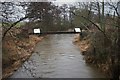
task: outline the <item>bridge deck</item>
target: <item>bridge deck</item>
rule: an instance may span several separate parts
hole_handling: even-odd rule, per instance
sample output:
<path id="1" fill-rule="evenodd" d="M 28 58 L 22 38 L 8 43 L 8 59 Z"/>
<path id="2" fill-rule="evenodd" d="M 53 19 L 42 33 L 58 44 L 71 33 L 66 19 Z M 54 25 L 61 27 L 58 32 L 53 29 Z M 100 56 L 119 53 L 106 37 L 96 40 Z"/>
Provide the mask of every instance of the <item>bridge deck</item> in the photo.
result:
<path id="1" fill-rule="evenodd" d="M 81 32 L 70 32 L 61 31 L 57 32 L 47 32 L 35 33 L 28 33 L 31 34 L 79 34 Z"/>

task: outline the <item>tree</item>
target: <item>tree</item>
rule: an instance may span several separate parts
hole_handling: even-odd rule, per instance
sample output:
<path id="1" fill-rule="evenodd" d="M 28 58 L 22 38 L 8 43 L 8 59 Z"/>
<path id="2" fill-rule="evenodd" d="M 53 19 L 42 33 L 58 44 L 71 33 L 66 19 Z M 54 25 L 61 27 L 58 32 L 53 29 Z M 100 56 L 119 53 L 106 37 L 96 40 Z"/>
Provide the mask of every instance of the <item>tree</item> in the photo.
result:
<path id="1" fill-rule="evenodd" d="M 2 16 L 2 22 L 3 32 L 4 30 L 3 34 L 2 39 L 4 39 L 9 30 L 13 28 L 16 24 L 22 21 L 27 18 L 26 16 L 21 18 L 21 16 L 19 16 L 16 14 L 16 10 L 18 9 L 18 11 L 19 13 L 23 13 L 21 12 L 19 12 L 20 11 L 19 8 L 16 8 L 18 7 L 16 6 L 23 7 L 27 4 L 22 5 L 24 4 L 18 3 L 6 2 L 2 2 L 1 4 L 0 2 L 1 7 L 0 12 L 2 13 L 1 18 Z M 8 28 L 8 26 L 9 26 L 9 27 Z"/>
<path id="2" fill-rule="evenodd" d="M 28 7 L 27 12 L 27 14 L 25 15 L 29 16 L 29 20 L 30 22 L 34 22 L 36 25 L 36 27 L 39 27 L 45 31 L 54 30 L 55 26 L 53 25 L 55 25 L 59 22 L 56 22 L 57 20 L 57 18 L 59 18 L 60 11 L 58 9 L 58 7 L 57 7 L 50 2 L 31 2 Z M 56 23 L 53 22 L 55 21 Z"/>
<path id="3" fill-rule="evenodd" d="M 72 5 L 70 5 L 69 10 L 69 19 L 71 28 L 74 28 L 75 26 L 74 22 L 73 24 L 74 19 L 74 15 L 70 12 L 74 12 L 76 9 L 76 7 Z"/>
<path id="4" fill-rule="evenodd" d="M 120 79 L 119 78 L 120 73 L 119 72 L 120 63 L 119 62 L 120 57 L 118 49 L 120 48 L 120 44 L 117 42 L 120 41 L 120 26 L 119 28 L 120 24 L 120 18 L 118 8 L 120 6 L 118 6 L 120 2 L 107 3 L 103 1 L 104 2 L 94 2 L 94 3 L 92 2 L 90 6 L 91 6 L 89 10 L 87 7 L 88 7 L 88 3 L 87 6 L 83 5 L 82 6 L 80 2 L 79 4 L 79 8 L 74 11 L 76 12 L 70 11 L 76 16 L 75 19 L 76 19 L 75 23 L 79 24 L 82 23 L 86 26 L 85 22 L 86 23 L 89 25 L 88 22 L 89 22 L 95 26 L 101 33 L 98 34 L 98 35 L 102 33 L 103 35 L 103 37 L 100 37 L 102 42 L 103 43 L 98 45 L 100 45 L 103 46 L 99 48 L 95 51 L 99 54 L 97 55 L 102 55 L 102 57 L 98 56 L 98 58 L 102 58 L 104 60 L 101 60 L 102 62 L 103 63 L 107 61 L 109 62 L 108 58 L 109 56 L 109 59 L 112 59 L 112 66 L 110 64 L 110 67 L 112 67 L 112 71 L 111 70 L 112 76 L 112 78 L 116 80 Z M 88 14 L 90 9 L 91 13 L 93 12 L 92 18 L 87 17 L 89 16 Z M 115 11 L 114 12 L 114 16 L 112 19 L 112 15 L 110 14 L 112 13 L 106 14 L 107 11 L 110 12 Z M 97 52 L 97 50 L 101 50 L 101 53 Z M 87 13 L 86 9 L 87 11 L 88 9 L 88 13 L 86 16 L 85 13 Z M 109 41 L 109 46 L 105 46 L 108 45 L 105 43 L 108 43 Z M 114 32 L 110 32 L 109 29 L 113 31 Z M 94 47 L 97 44 L 93 44 Z M 112 7 L 112 11 L 111 11 L 111 7 Z M 107 22 L 107 18 L 109 19 Z M 113 18 L 115 19 L 113 21 Z M 94 32 L 93 34 L 95 34 Z M 99 43 L 99 41 L 97 42 Z M 108 50 L 109 48 L 109 52 Z M 95 57 L 97 57 L 96 55 Z M 107 5 L 108 4 L 110 5 Z M 77 23 L 78 22 L 80 23 Z M 111 49 L 113 50 L 110 50 Z"/>
<path id="5" fill-rule="evenodd" d="M 120 46 L 120 42 L 119 44 L 120 40 L 120 15 L 119 10 L 120 6 L 120 2 L 112 3 L 112 2 L 107 4 L 112 8 L 113 9 L 114 9 L 117 15 L 116 23 L 115 27 L 117 27 L 117 35 L 116 33 L 117 37 L 114 42 L 113 44 L 116 46 L 114 46 L 115 48 L 114 53 L 115 51 L 114 57 L 113 55 L 111 56 L 112 60 L 112 65 L 113 63 L 112 68 L 112 78 L 118 80 L 119 80 L 120 72 L 119 73 L 120 69 L 119 66 L 120 68 L 120 61 L 119 63 L 120 59 L 120 51 L 119 53 Z"/>

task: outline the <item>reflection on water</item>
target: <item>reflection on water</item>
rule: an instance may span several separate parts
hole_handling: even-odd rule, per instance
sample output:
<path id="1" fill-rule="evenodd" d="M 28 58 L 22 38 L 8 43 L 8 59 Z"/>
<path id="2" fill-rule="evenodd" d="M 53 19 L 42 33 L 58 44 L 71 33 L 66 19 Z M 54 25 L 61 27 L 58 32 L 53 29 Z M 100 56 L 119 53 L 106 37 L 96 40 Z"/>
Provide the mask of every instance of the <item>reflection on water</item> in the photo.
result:
<path id="1" fill-rule="evenodd" d="M 38 45 L 36 47 L 35 52 L 28 61 L 26 61 L 22 67 L 11 76 L 13 78 L 30 78 L 34 77 L 39 78 L 39 77 L 44 78 L 102 78 L 104 77 L 103 74 L 96 70 L 95 68 L 91 67 L 84 62 L 83 57 L 80 53 L 79 49 L 72 43 L 73 37 L 75 35 L 67 34 L 63 34 L 59 35 L 50 35 L 45 38 L 42 42 L 38 43 Z"/>

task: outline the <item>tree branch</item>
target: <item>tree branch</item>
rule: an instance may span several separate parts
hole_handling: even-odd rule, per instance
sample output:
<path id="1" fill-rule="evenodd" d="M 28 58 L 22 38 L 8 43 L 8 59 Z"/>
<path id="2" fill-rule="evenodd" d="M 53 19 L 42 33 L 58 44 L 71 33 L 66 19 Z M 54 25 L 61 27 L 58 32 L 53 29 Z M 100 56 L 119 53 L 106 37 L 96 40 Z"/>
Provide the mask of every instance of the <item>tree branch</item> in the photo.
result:
<path id="1" fill-rule="evenodd" d="M 90 22 L 96 27 L 97 27 L 97 29 L 101 31 L 103 33 L 104 33 L 99 27 L 99 26 L 94 23 L 94 22 L 83 16 L 80 16 L 81 17 L 86 20 Z M 73 11 L 72 13 L 76 16 L 77 16 L 79 15 L 76 15 Z"/>
<path id="2" fill-rule="evenodd" d="M 94 23 L 94 22 L 87 18 L 83 16 L 80 16 L 82 18 L 92 23 L 99 31 L 103 33 L 106 38 L 109 39 L 103 30 L 99 28 L 99 26 Z M 71 11 L 75 16 L 78 16 L 78 15 Z"/>
<path id="3" fill-rule="evenodd" d="M 119 2 L 117 3 L 117 7 L 116 7 L 113 5 L 109 3 L 107 4 L 112 7 L 113 7 L 117 15 L 120 16 L 120 13 L 119 15 L 117 8 L 118 10 L 118 6 Z"/>
<path id="4" fill-rule="evenodd" d="M 16 24 L 26 19 L 27 17 L 28 19 L 27 15 L 26 17 L 24 17 L 17 21 L 12 24 L 3 34 L 2 40 L 3 39 L 4 39 L 8 31 L 11 29 L 16 25 L 18 25 Z"/>

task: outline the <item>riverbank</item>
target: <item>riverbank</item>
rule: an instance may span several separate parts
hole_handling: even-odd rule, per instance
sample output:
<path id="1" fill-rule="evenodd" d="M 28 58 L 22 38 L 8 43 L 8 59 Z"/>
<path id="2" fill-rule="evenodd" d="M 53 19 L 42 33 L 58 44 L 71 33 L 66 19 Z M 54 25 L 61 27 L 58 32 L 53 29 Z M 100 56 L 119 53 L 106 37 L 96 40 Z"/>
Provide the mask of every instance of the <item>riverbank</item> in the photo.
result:
<path id="1" fill-rule="evenodd" d="M 103 47 L 102 43 L 103 45 L 103 40 L 101 40 L 103 36 L 102 34 L 96 31 L 97 34 L 93 34 L 95 33 L 85 31 L 85 32 L 83 33 L 88 34 L 82 37 L 78 35 L 75 35 L 73 43 L 74 41 L 75 45 L 77 45 L 80 49 L 82 55 L 84 55 L 84 59 L 87 64 L 90 64 L 96 67 L 102 72 L 105 74 L 110 75 L 111 70 L 110 70 L 111 68 L 110 67 L 111 63 L 109 55 L 101 54 L 102 52 L 102 47 L 103 49 L 102 45 Z M 99 52 L 101 49 L 101 53 Z M 106 55 L 107 57 L 105 60 Z"/>
<path id="2" fill-rule="evenodd" d="M 28 35 L 28 36 L 27 38 L 22 36 L 19 36 L 19 39 L 18 36 L 19 32 L 21 34 L 19 29 L 13 29 L 14 31 L 15 36 L 13 35 L 7 35 L 5 39 L 2 43 L 2 78 L 6 78 L 13 74 L 22 64 L 23 63 L 28 59 L 29 59 L 29 58 L 32 54 L 34 50 L 35 45 L 43 39 L 43 37 L 39 37 L 35 35 Z"/>

